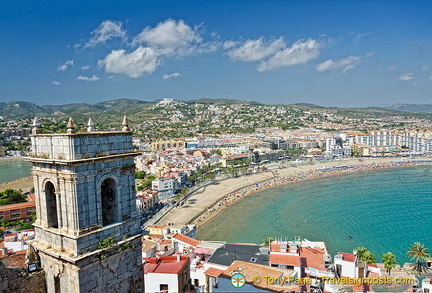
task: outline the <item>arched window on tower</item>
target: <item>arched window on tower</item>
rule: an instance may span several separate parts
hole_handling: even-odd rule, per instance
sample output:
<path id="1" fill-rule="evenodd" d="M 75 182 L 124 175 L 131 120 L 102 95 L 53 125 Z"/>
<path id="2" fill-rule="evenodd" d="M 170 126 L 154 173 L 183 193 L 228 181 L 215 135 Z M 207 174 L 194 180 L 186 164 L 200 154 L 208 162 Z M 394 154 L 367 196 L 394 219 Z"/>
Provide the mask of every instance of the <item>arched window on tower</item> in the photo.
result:
<path id="1" fill-rule="evenodd" d="M 116 217 L 116 184 L 115 180 L 111 178 L 107 178 L 102 182 L 101 189 L 102 212 L 103 226 L 109 225 L 116 222 L 115 215 Z"/>
<path id="2" fill-rule="evenodd" d="M 47 223 L 48 227 L 58 228 L 58 223 L 57 204 L 55 190 L 55 188 L 52 182 L 47 182 L 45 186 L 45 196 L 46 200 L 47 216 Z"/>

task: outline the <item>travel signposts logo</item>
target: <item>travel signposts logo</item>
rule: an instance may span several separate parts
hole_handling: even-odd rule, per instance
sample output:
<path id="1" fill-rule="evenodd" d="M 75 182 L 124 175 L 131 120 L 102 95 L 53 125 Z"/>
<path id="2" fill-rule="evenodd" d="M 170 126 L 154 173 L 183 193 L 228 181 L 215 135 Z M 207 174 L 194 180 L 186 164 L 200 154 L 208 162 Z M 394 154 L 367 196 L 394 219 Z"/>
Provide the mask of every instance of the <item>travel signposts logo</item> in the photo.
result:
<path id="1" fill-rule="evenodd" d="M 240 273 L 235 273 L 231 278 L 231 282 L 232 286 L 236 288 L 240 288 L 244 286 L 246 282 L 246 280 L 245 276 Z"/>

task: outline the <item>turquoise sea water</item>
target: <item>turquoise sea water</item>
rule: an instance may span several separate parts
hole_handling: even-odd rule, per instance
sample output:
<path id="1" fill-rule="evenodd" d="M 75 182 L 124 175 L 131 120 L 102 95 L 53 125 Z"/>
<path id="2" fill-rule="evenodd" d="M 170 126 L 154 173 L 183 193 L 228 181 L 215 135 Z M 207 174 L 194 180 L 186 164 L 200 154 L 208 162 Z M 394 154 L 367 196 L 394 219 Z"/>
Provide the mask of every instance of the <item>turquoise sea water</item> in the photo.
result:
<path id="1" fill-rule="evenodd" d="M 26 162 L 19 158 L 15 159 L 0 159 L 0 184 L 14 180 L 30 176 L 31 174 L 31 164 L 30 162 Z"/>
<path id="2" fill-rule="evenodd" d="M 299 182 L 263 191 L 242 200 L 228 209 L 198 232 L 197 238 L 205 240 L 222 240 L 230 242 L 261 243 L 263 238 L 271 236 L 292 240 L 294 236 L 300 236 L 308 239 L 325 241 L 330 254 L 334 255 L 338 252 L 350 252 L 358 246 L 365 246 L 375 254 L 379 263 L 383 253 L 390 251 L 396 254 L 398 262 L 402 264 L 408 261 L 405 254 L 409 246 L 415 241 L 421 242 L 432 250 L 432 166 L 418 167 L 389 169 L 370 172 L 350 173 L 342 175 Z"/>

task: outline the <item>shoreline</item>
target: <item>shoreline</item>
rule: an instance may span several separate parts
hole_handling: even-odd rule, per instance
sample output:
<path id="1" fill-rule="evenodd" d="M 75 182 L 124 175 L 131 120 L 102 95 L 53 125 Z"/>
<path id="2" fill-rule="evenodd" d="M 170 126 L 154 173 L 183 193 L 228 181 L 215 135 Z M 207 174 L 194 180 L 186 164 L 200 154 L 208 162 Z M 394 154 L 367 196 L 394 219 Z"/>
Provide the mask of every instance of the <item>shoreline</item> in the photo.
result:
<path id="1" fill-rule="evenodd" d="M 0 157 L 0 161 L 3 160 L 3 161 L 12 160 L 23 160 L 24 157 L 23 156 L 19 157 L 7 156 L 2 156 L 4 157 Z"/>
<path id="2" fill-rule="evenodd" d="M 21 189 L 23 192 L 30 191 L 30 190 L 33 186 L 33 176 L 28 176 L 26 177 L 17 179 L 3 183 L 0 184 L 0 191 L 3 191 L 10 188 L 14 189 L 19 190 Z"/>
<path id="3" fill-rule="evenodd" d="M 294 174 L 283 176 L 279 175 L 255 186 L 245 186 L 237 191 L 228 193 L 218 199 L 217 202 L 207 209 L 194 217 L 190 223 L 196 225 L 197 231 L 212 223 L 210 222 L 220 216 L 225 210 L 239 202 L 242 199 L 272 188 L 282 187 L 288 184 L 306 181 L 315 179 L 341 175 L 356 172 L 368 172 L 387 169 L 398 168 L 403 168 L 428 165 L 432 165 L 432 159 L 421 158 L 423 159 L 401 161 L 403 160 L 389 160 L 386 158 L 385 162 L 374 160 L 371 162 L 364 161 L 350 162 L 346 162 L 347 168 L 341 168 L 341 165 L 332 164 L 327 171 L 323 168 L 319 166 L 323 164 L 313 165 L 308 165 L 316 167 L 302 172 L 300 169 Z M 277 173 L 290 173 L 284 172 L 284 169 L 276 169 Z M 298 168 L 306 165 L 301 165 L 293 168 Z"/>

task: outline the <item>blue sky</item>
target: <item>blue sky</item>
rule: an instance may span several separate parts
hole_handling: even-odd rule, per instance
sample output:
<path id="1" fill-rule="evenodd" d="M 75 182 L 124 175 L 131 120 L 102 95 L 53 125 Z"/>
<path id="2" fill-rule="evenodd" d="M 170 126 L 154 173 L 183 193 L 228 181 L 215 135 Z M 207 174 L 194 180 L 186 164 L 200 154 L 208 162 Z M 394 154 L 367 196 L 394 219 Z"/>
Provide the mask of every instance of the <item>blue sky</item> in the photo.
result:
<path id="1" fill-rule="evenodd" d="M 259 101 L 265 103 L 313 103 L 325 106 L 373 106 L 397 103 L 432 103 L 432 1 L 252 1 L 163 1 L 106 1 L 0 1 L 0 101 L 24 100 L 34 102 L 40 105 L 84 102 L 91 103 L 120 98 L 140 99 L 150 101 L 170 97 L 181 100 L 204 98 L 223 98 Z"/>

